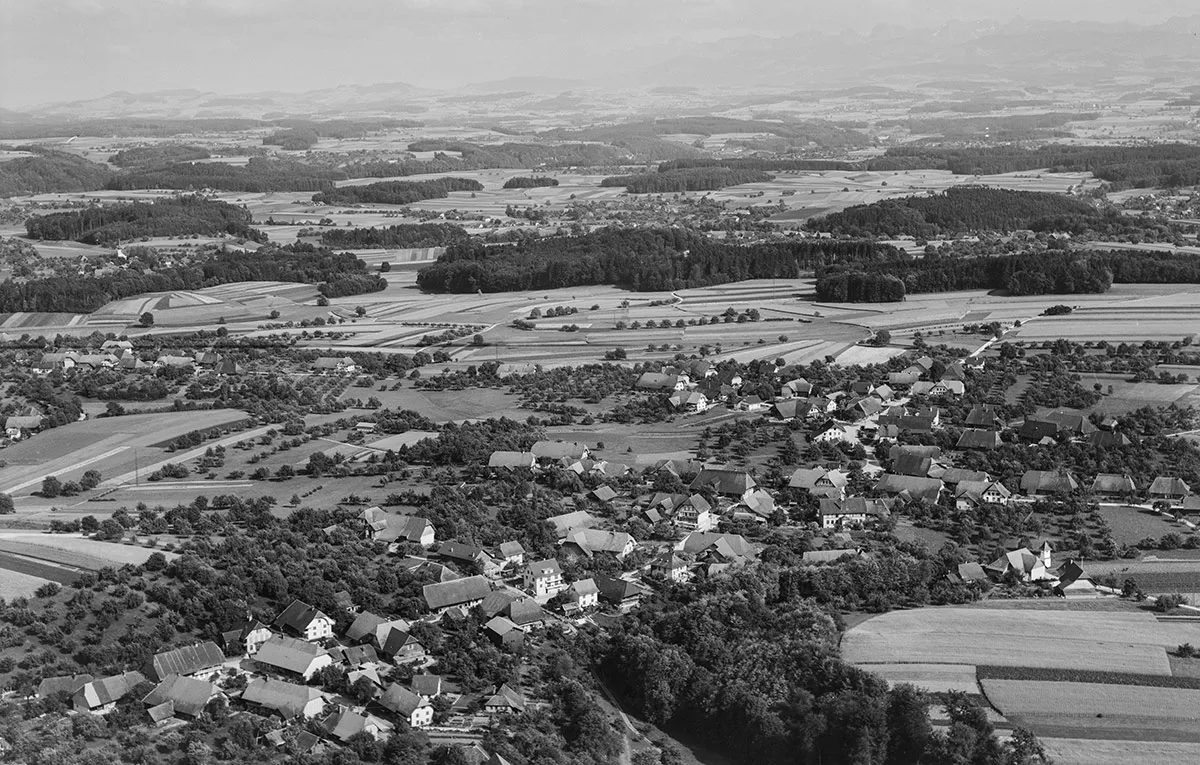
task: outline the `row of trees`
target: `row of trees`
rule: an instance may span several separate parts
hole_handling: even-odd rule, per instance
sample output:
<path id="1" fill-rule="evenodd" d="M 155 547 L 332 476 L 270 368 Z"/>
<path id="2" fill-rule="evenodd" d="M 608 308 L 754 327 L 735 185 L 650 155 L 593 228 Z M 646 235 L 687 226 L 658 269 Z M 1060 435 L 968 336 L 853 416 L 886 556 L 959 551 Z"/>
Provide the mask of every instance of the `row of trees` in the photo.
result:
<path id="1" fill-rule="evenodd" d="M 332 228 L 321 231 L 321 243 L 325 246 L 333 248 L 374 249 L 441 247 L 468 240 L 469 236 L 461 226 L 451 223 L 423 223 L 419 224 L 401 224 L 377 228 Z"/>

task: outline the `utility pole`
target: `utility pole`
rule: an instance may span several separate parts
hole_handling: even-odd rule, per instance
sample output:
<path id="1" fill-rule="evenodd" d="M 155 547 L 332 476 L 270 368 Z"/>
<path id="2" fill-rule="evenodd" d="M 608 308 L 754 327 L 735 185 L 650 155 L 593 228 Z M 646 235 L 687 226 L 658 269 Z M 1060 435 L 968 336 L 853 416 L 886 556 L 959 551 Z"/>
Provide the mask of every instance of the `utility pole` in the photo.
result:
<path id="1" fill-rule="evenodd" d="M 139 469 L 138 462 L 138 455 L 136 447 L 134 448 L 135 468 L 135 486 L 140 486 L 140 482 L 138 470 Z"/>

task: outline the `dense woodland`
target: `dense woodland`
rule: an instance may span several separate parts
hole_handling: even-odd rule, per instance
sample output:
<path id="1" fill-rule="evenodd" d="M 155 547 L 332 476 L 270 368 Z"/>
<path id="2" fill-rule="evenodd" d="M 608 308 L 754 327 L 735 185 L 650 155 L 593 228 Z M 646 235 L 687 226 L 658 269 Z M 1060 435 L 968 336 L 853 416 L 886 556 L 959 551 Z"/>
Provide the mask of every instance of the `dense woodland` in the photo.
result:
<path id="1" fill-rule="evenodd" d="M 303 127 L 278 131 L 263 138 L 263 145 L 276 145 L 285 150 L 298 151 L 304 151 L 313 147 L 320 140 L 316 130 L 308 127 Z"/>
<path id="2" fill-rule="evenodd" d="M 56 192 L 78 192 L 102 189 L 112 174 L 106 167 L 74 155 L 33 146 L 17 146 L 15 150 L 31 152 L 37 156 L 21 157 L 0 163 L 0 198 Z"/>
<path id="3" fill-rule="evenodd" d="M 30 238 L 45 240 L 69 240 L 109 246 L 145 237 L 229 234 L 261 242 L 266 241 L 266 235 L 250 226 L 252 215 L 246 208 L 197 196 L 181 196 L 159 199 L 152 202 L 136 202 L 91 206 L 83 209 L 31 217 L 24 223 Z"/>
<path id="4" fill-rule="evenodd" d="M 812 240 L 740 246 L 716 241 L 683 229 L 646 229 L 626 230 L 611 228 L 577 236 L 545 238 L 495 246 L 470 241 L 452 246 L 434 264 L 418 271 L 418 284 L 424 289 L 437 292 L 495 292 L 612 283 L 636 291 L 674 290 L 758 278 L 796 278 L 832 262 L 893 259 L 901 252 L 891 246 L 861 241 Z"/>
<path id="5" fill-rule="evenodd" d="M 429 199 L 445 198 L 450 192 L 467 191 L 482 191 L 484 186 L 474 179 L 450 178 L 442 178 L 428 181 L 389 181 L 356 186 L 345 186 L 318 193 L 313 196 L 313 202 L 328 204 L 392 204 L 397 205 L 408 204 Z"/>
<path id="6" fill-rule="evenodd" d="M 122 168 L 129 168 L 160 165 L 176 162 L 188 162 L 201 159 L 206 159 L 211 156 L 210 152 L 200 147 L 183 144 L 158 144 L 154 145 L 125 149 L 114 154 L 109 160 L 112 164 Z"/>
<path id="7" fill-rule="evenodd" d="M 548 176 L 514 176 L 506 181 L 503 186 L 504 189 L 538 188 L 543 187 L 555 187 L 559 185 L 559 181 L 555 178 Z"/>
<path id="8" fill-rule="evenodd" d="M 862 132 L 819 120 L 798 121 L 748 120 L 714 116 L 694 116 L 669 118 L 579 129 L 556 129 L 540 134 L 547 137 L 581 141 L 601 141 L 620 146 L 630 145 L 631 139 L 655 138 L 662 135 L 685 134 L 709 135 L 731 133 L 767 133 L 786 139 L 801 147 L 811 143 L 826 149 L 862 148 L 869 144 L 866 137 Z"/>
<path id="9" fill-rule="evenodd" d="M 892 302 L 904 300 L 905 295 L 905 284 L 900 278 L 887 274 L 867 273 L 856 271 L 831 275 L 819 279 L 816 285 L 817 299 L 824 302 Z"/>
<path id="10" fill-rule="evenodd" d="M 658 172 L 605 178 L 600 182 L 602 187 L 624 186 L 630 193 L 673 193 L 687 191 L 706 191 L 715 190 L 745 183 L 764 182 L 772 180 L 773 176 L 757 170 L 737 170 L 720 167 L 696 167 L 681 169 L 662 170 Z"/>
<path id="11" fill-rule="evenodd" d="M 148 273 L 130 270 L 93 278 L 55 276 L 18 283 L 8 280 L 0 283 L 0 312 L 32 311 L 82 313 L 94 311 L 110 301 L 149 292 L 198 289 L 229 283 L 249 281 L 279 281 L 318 284 L 323 293 L 330 297 L 381 290 L 387 282 L 377 275 L 367 274 L 365 263 L 348 253 L 338 254 L 304 245 L 281 247 L 268 245 L 253 253 L 217 252 L 205 260 L 185 266 L 161 269 Z"/>
<path id="12" fill-rule="evenodd" d="M 325 247 L 362 249 L 373 248 L 420 248 L 445 246 L 469 240 L 469 235 L 461 226 L 450 223 L 424 223 L 422 224 L 401 224 L 377 228 L 329 228 L 321 232 L 321 242 Z"/>
<path id="13" fill-rule="evenodd" d="M 930 238 L 977 230 L 1009 231 L 1023 229 L 1080 232 L 1103 222 L 1103 215 L 1088 202 L 1059 194 L 1010 190 L 978 186 L 953 187 L 935 195 L 904 197 L 855 206 L 811 220 L 805 226 L 810 230 L 857 237 L 879 237 L 892 238 L 905 235 L 921 238 Z M 1111 216 L 1122 228 L 1129 228 L 1130 221 L 1114 211 Z"/>
<path id="14" fill-rule="evenodd" d="M 336 168 L 288 160 L 251 157 L 247 165 L 235 165 L 223 163 L 203 163 L 177 162 L 158 167 L 134 170 L 114 177 L 106 183 L 106 188 L 119 190 L 156 189 L 160 188 L 190 190 L 213 189 L 240 192 L 300 191 L 311 192 L 332 189 L 335 181 L 349 179 L 349 174 Z"/>

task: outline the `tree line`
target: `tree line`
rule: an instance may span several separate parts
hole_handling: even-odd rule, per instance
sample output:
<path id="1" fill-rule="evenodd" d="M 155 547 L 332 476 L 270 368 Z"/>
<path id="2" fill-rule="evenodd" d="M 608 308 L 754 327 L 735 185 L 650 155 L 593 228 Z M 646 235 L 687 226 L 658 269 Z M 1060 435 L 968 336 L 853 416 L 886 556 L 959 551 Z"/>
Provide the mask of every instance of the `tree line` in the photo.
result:
<path id="1" fill-rule="evenodd" d="M 428 181 L 389 181 L 357 186 L 346 186 L 332 189 L 315 194 L 312 199 L 315 203 L 332 204 L 386 204 L 403 205 L 430 199 L 446 198 L 450 192 L 465 191 L 480 191 L 484 188 L 477 180 L 458 178 L 442 178 Z"/>
<path id="2" fill-rule="evenodd" d="M 158 199 L 151 202 L 135 202 L 106 205 L 94 205 L 81 209 L 31 217 L 24 223 L 29 238 L 43 240 L 72 240 L 90 244 L 112 245 L 121 242 L 144 237 L 227 234 L 262 242 L 267 240 L 266 235 L 250 226 L 252 215 L 245 207 L 192 195 Z"/>
<path id="3" fill-rule="evenodd" d="M 817 299 L 823 302 L 892 302 L 904 300 L 905 295 L 905 283 L 897 277 L 889 274 L 866 273 L 858 271 L 832 275 L 819 279 L 816 285 Z"/>
<path id="4" fill-rule="evenodd" d="M 208 158 L 212 155 L 205 149 L 197 146 L 182 144 L 158 144 L 149 146 L 135 147 L 121 150 L 111 157 L 109 161 L 118 167 L 125 168 L 159 165 L 175 162 L 187 162 Z"/>
<path id="5" fill-rule="evenodd" d="M 159 189 L 163 188 L 186 190 L 218 189 L 228 191 L 256 193 L 279 191 L 315 192 L 333 188 L 335 181 L 346 180 L 350 177 L 345 171 L 329 166 L 305 163 L 292 160 L 251 157 L 247 164 L 173 162 L 162 166 L 135 170 L 111 178 L 104 187 L 114 190 Z"/>
<path id="6" fill-rule="evenodd" d="M 421 288 L 435 292 L 495 292 L 601 284 L 613 284 L 637 291 L 673 290 L 759 278 L 797 278 L 834 263 L 888 261 L 903 254 L 892 246 L 873 242 L 827 239 L 739 245 L 709 239 L 698 233 L 681 229 L 627 229 L 608 228 L 575 236 L 547 237 L 491 247 L 476 241 L 453 244 L 435 263 L 420 270 L 417 279 Z"/>
<path id="7" fill-rule="evenodd" d="M 555 178 L 547 176 L 515 176 L 507 180 L 502 187 L 505 189 L 517 189 L 547 187 L 554 187 L 559 185 L 559 181 Z"/>
<path id="8" fill-rule="evenodd" d="M 80 192 L 102 189 L 112 173 L 103 166 L 74 155 L 34 146 L 17 146 L 15 150 L 31 152 L 34 156 L 16 158 L 0 164 L 0 198 L 57 192 Z"/>

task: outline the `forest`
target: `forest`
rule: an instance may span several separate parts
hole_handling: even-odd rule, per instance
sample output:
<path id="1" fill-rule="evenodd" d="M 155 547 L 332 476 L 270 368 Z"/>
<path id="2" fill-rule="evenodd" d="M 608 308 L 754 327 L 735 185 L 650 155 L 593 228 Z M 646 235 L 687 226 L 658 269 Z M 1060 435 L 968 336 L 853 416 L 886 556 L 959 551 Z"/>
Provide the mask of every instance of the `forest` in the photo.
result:
<path id="1" fill-rule="evenodd" d="M 161 165 L 176 162 L 188 162 L 196 160 L 209 158 L 211 154 L 201 147 L 183 144 L 159 144 L 148 146 L 136 147 L 122 150 L 113 155 L 109 161 L 118 167 L 127 168 Z"/>
<path id="2" fill-rule="evenodd" d="M 905 283 L 899 278 L 889 274 L 866 273 L 858 271 L 832 275 L 819 279 L 816 285 L 817 299 L 823 302 L 894 302 L 903 300 L 905 295 Z"/>
<path id="3" fill-rule="evenodd" d="M 1010 190 L 978 186 L 953 187 L 933 196 L 912 196 L 855 206 L 807 221 L 807 230 L 857 237 L 877 237 L 892 238 L 903 235 L 919 238 L 929 238 L 981 230 L 1008 231 L 1023 229 L 1078 232 L 1106 224 L 1106 216 L 1087 202 L 1059 194 Z M 1132 228 L 1132 221 L 1114 211 L 1111 215 L 1112 224 L 1124 228 Z"/>
<path id="4" fill-rule="evenodd" d="M 680 289 L 759 278 L 796 278 L 833 263 L 895 260 L 902 252 L 889 245 L 863 241 L 812 240 L 744 246 L 722 243 L 683 229 L 627 229 L 608 228 L 577 236 L 549 237 L 490 247 L 476 241 L 452 245 L 434 264 L 419 270 L 417 280 L 422 289 L 435 292 L 496 292 L 612 283 L 638 292 Z"/>
<path id="5" fill-rule="evenodd" d="M 507 189 L 538 188 L 543 187 L 554 187 L 559 185 L 559 181 L 555 178 L 547 176 L 516 176 L 508 179 L 504 184 L 502 188 Z"/>
<path id="6" fill-rule="evenodd" d="M 894 169 L 946 169 L 961 175 L 995 174 L 1047 169 L 1051 172 L 1092 172 L 1095 176 L 1112 184 L 1115 189 L 1188 186 L 1200 182 L 1200 147 L 1181 144 L 1167 144 L 1134 147 L 1116 146 L 1072 146 L 1057 144 L 1048 144 L 1030 150 L 1016 145 L 1005 145 L 982 148 L 946 148 L 918 145 L 889 148 L 884 157 L 876 162 L 897 161 L 910 164 Z"/>
<path id="7" fill-rule="evenodd" d="M 474 179 L 450 178 L 442 178 L 428 181 L 389 181 L 357 186 L 345 186 L 314 194 L 312 200 L 317 203 L 328 204 L 386 204 L 401 205 L 431 199 L 446 198 L 450 192 L 467 191 L 482 191 L 484 186 Z"/>
<path id="8" fill-rule="evenodd" d="M 381 277 L 367 273 L 365 263 L 348 253 L 337 254 L 310 246 L 297 244 L 284 247 L 268 245 L 253 253 L 216 251 L 206 260 L 189 265 L 163 269 L 150 273 L 128 271 L 97 277 L 51 277 L 18 283 L 8 280 L 0 283 L 0 312 L 32 311 L 78 313 L 91 313 L 110 301 L 150 292 L 198 289 L 230 283 L 250 281 L 276 281 L 318 284 L 323 292 L 357 289 L 342 295 L 382 290 L 387 284 Z"/>
<path id="9" fill-rule="evenodd" d="M 278 131 L 263 138 L 263 145 L 275 145 L 290 151 L 304 151 L 310 149 L 318 142 L 319 138 L 317 131 L 309 127 L 301 127 Z"/>
<path id="10" fill-rule="evenodd" d="M 30 152 L 36 156 L 20 157 L 0 163 L 0 198 L 57 192 L 78 192 L 102 189 L 112 174 L 106 167 L 74 155 L 34 146 L 17 146 L 14 150 Z"/>
<path id="11" fill-rule="evenodd" d="M 655 138 L 662 135 L 681 134 L 695 134 L 707 136 L 722 133 L 772 134 L 789 140 L 801 146 L 811 143 L 825 149 L 863 148 L 869 144 L 864 133 L 820 120 L 795 121 L 747 120 L 715 116 L 691 116 L 632 122 L 609 126 L 574 129 L 555 129 L 539 134 L 545 137 L 582 141 L 600 141 L 620 146 L 635 138 Z"/>
<path id="12" fill-rule="evenodd" d="M 333 188 L 334 181 L 349 179 L 347 173 L 335 168 L 287 160 L 253 157 L 243 166 L 221 163 L 203 163 L 175 162 L 159 167 L 134 170 L 111 178 L 104 187 L 115 190 L 160 189 L 198 190 L 207 189 L 256 193 L 278 191 L 314 192 Z"/>
<path id="13" fill-rule="evenodd" d="M 83 209 L 31 217 L 24 224 L 30 238 L 42 240 L 72 240 L 84 243 L 110 246 L 144 237 L 228 234 L 261 242 L 266 241 L 266 235 L 250 226 L 252 214 L 243 207 L 201 197 L 184 195 L 172 198 L 158 199 L 150 203 L 136 202 L 91 206 Z"/>
<path id="14" fill-rule="evenodd" d="M 721 167 L 692 167 L 692 168 L 661 170 L 657 172 L 604 178 L 599 185 L 603 187 L 615 187 L 624 186 L 628 192 L 637 194 L 648 193 L 672 193 L 688 191 L 710 191 L 746 183 L 765 182 L 772 180 L 773 176 L 757 170 L 738 170 Z"/>
<path id="15" fill-rule="evenodd" d="M 470 236 L 460 225 L 449 223 L 423 223 L 419 224 L 400 224 L 377 228 L 329 228 L 321 232 L 321 244 L 327 247 L 360 249 L 441 247 L 468 240 Z"/>

